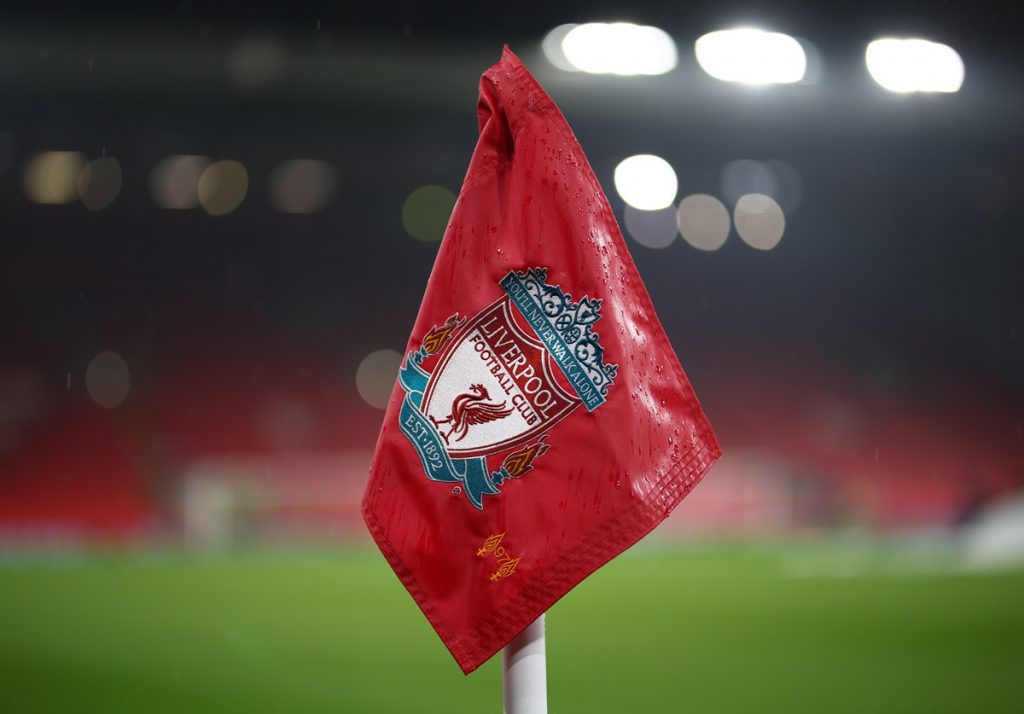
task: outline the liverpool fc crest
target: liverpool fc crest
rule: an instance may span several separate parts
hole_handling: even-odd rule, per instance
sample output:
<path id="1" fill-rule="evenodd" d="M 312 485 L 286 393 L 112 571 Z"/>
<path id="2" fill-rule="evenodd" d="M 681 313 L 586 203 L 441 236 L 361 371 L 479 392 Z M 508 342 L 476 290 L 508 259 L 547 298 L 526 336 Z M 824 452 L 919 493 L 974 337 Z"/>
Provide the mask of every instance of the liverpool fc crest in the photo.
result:
<path id="1" fill-rule="evenodd" d="M 499 284 L 505 294 L 469 320 L 456 314 L 427 332 L 419 349 L 408 354 L 400 372 L 400 382 L 406 394 L 399 416 L 400 428 L 416 449 L 428 479 L 456 484 L 476 508 L 483 509 L 483 496 L 500 494 L 499 486 L 508 478 L 518 478 L 532 469 L 532 461 L 549 448 L 546 438 L 552 428 L 581 405 L 590 412 L 602 405 L 618 368 L 604 362 L 604 352 L 592 327 L 600 318 L 601 300 L 585 297 L 577 303 L 557 285 L 548 285 L 545 267 L 507 273 Z M 496 469 L 487 465 L 490 458 Z"/>

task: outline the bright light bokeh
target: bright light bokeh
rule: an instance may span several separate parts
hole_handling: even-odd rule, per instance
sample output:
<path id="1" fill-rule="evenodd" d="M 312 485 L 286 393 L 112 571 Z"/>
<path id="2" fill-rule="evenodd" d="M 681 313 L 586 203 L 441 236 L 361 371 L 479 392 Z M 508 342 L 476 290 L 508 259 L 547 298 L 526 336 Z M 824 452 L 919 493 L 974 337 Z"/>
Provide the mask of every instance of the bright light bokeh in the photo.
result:
<path id="1" fill-rule="evenodd" d="M 803 80 L 807 67 L 806 55 L 799 41 L 788 35 L 751 28 L 739 28 L 712 32 L 701 37 L 695 42 L 695 52 L 698 63 L 707 74 L 719 80 L 757 85 L 794 83 Z"/>
<path id="2" fill-rule="evenodd" d="M 568 33 L 579 25 L 575 23 L 570 23 L 557 26 L 546 34 L 541 45 L 542 52 L 551 64 L 564 71 L 575 72 L 579 71 L 566 57 L 562 47 L 562 43 Z"/>
<path id="3" fill-rule="evenodd" d="M 772 195 L 787 214 L 794 213 L 800 206 L 803 200 L 804 192 L 804 181 L 800 172 L 791 164 L 785 161 L 774 159 L 765 163 L 773 174 L 777 188 L 777 195 Z"/>
<path id="4" fill-rule="evenodd" d="M 865 54 L 865 61 L 870 75 L 880 86 L 895 93 L 930 92 L 950 93 L 959 91 L 964 79 L 964 65 L 958 53 L 952 48 L 943 44 L 915 38 L 882 38 L 868 44 Z"/>
<path id="5" fill-rule="evenodd" d="M 434 185 L 427 185 L 416 189 L 405 200 L 402 210 L 402 222 L 405 229 L 411 237 L 424 242 L 436 242 L 442 239 L 456 201 L 456 195 L 445 187 Z"/>
<path id="6" fill-rule="evenodd" d="M 244 201 L 248 188 L 248 176 L 244 165 L 235 160 L 224 160 L 213 163 L 202 172 L 197 185 L 197 191 L 199 202 L 207 213 L 214 216 L 225 215 L 232 212 Z"/>
<path id="7" fill-rule="evenodd" d="M 592 74 L 635 75 L 658 75 L 667 73 L 676 67 L 678 55 L 674 41 L 668 34 L 659 28 L 620 22 L 616 23 L 589 23 L 576 26 L 568 30 L 561 42 L 561 50 L 567 62 L 575 69 Z M 551 32 L 560 31 L 560 27 Z"/>
<path id="8" fill-rule="evenodd" d="M 775 200 L 764 194 L 753 193 L 742 196 L 736 204 L 733 217 L 737 232 L 742 240 L 752 247 L 761 250 L 770 250 L 778 244 L 785 230 L 785 216 L 783 210 Z"/>
<path id="9" fill-rule="evenodd" d="M 693 194 L 685 198 L 680 202 L 677 213 L 677 223 L 679 231 L 685 241 L 693 247 L 706 252 L 715 251 L 722 247 L 728 237 L 731 226 L 729 212 L 719 199 L 707 194 Z"/>
<path id="10" fill-rule="evenodd" d="M 115 200 L 119 193 L 122 185 L 122 173 L 119 163 L 112 157 L 107 156 L 98 158 L 88 163 L 82 170 L 79 175 L 77 184 L 79 197 L 85 207 L 93 211 L 100 210 L 110 205 Z"/>
<path id="11" fill-rule="evenodd" d="M 629 157 L 620 162 L 614 170 L 614 184 L 619 194 L 626 203 L 638 209 L 652 211 L 668 208 L 674 202 L 678 188 L 678 180 L 675 172 L 670 164 L 662 158 L 654 155 L 644 154 Z"/>
<path id="12" fill-rule="evenodd" d="M 368 354 L 359 365 L 356 376 L 356 386 L 360 395 L 367 404 L 378 409 L 385 409 L 387 405 L 397 377 L 402 358 L 400 353 L 391 349 L 381 349 Z"/>
<path id="13" fill-rule="evenodd" d="M 32 202 L 40 204 L 68 204 L 78 199 L 78 186 L 79 176 L 85 164 L 85 157 L 81 152 L 67 151 L 48 151 L 37 155 L 30 160 L 25 168 L 23 178 L 26 195 Z"/>
<path id="14" fill-rule="evenodd" d="M 778 197 L 778 181 L 773 170 L 767 163 L 748 159 L 739 159 L 728 163 L 723 166 L 721 173 L 721 194 L 729 203 L 735 203 L 742 196 L 749 193 L 757 193 Z"/>
<path id="15" fill-rule="evenodd" d="M 208 157 L 194 155 L 176 155 L 165 158 L 156 164 L 150 174 L 150 190 L 154 200 L 158 206 L 165 209 L 184 210 L 196 208 L 199 204 L 199 198 L 197 188 L 200 177 L 211 162 Z"/>
<path id="16" fill-rule="evenodd" d="M 117 352 L 106 350 L 95 356 L 90 362 L 86 370 L 84 380 L 86 389 L 91 398 L 100 405 L 108 409 L 113 409 L 120 405 L 127 396 L 130 389 L 131 381 L 129 368 L 124 359 Z"/>
<path id="17" fill-rule="evenodd" d="M 675 206 L 671 205 L 664 209 L 653 211 L 641 210 L 627 205 L 624 212 L 624 222 L 628 233 L 638 243 L 648 248 L 655 249 L 665 249 L 675 240 L 677 233 Z"/>
<path id="18" fill-rule="evenodd" d="M 336 183 L 336 173 L 331 165 L 323 161 L 307 159 L 296 159 L 280 164 L 272 173 L 270 179 L 270 199 L 275 208 L 283 213 L 300 214 L 313 213 L 323 209 L 333 196 Z"/>
<path id="19" fill-rule="evenodd" d="M 273 35 L 254 35 L 243 39 L 226 53 L 227 78 L 232 85 L 243 90 L 258 90 L 273 84 L 279 80 L 283 71 L 285 52 Z"/>

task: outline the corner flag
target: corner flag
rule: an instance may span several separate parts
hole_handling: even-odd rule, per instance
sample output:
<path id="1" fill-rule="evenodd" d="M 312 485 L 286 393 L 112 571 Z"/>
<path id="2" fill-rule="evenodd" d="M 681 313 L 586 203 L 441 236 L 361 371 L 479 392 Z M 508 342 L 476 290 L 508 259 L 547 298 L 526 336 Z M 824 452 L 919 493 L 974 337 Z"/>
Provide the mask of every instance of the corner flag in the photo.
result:
<path id="1" fill-rule="evenodd" d="M 438 253 L 381 430 L 363 503 L 363 514 L 377 545 L 466 674 L 492 656 L 589 574 L 646 535 L 690 492 L 720 454 L 719 446 L 658 319 L 601 188 L 563 115 L 519 60 L 506 48 L 501 61 L 482 76 L 478 108 L 480 135 L 461 192 Z"/>

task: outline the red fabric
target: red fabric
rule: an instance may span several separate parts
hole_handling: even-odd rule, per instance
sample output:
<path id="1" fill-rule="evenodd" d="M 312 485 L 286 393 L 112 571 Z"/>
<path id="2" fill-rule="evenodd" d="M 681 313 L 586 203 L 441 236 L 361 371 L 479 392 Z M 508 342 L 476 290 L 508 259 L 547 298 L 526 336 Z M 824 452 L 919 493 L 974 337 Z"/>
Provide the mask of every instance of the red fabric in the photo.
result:
<path id="1" fill-rule="evenodd" d="M 590 573 L 650 532 L 693 487 L 720 454 L 719 446 L 659 322 L 600 186 L 561 112 L 507 47 L 501 61 L 482 76 L 478 109 L 481 133 L 457 204 L 440 248 L 380 434 L 363 505 L 364 518 L 381 550 L 466 674 L 473 671 Z"/>

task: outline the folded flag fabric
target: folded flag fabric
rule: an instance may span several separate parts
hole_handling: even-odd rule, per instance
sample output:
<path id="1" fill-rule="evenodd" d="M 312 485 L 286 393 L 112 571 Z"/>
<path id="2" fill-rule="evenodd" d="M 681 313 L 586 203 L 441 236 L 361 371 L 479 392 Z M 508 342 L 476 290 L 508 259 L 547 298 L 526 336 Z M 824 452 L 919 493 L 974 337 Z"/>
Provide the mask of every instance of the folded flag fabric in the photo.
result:
<path id="1" fill-rule="evenodd" d="M 478 143 L 433 268 L 377 444 L 362 508 L 365 521 L 384 555 L 465 673 L 477 668 L 589 574 L 646 535 L 690 492 L 720 454 L 718 443 L 658 319 L 601 188 L 564 117 L 516 56 L 506 48 L 500 62 L 483 75 L 480 85 Z"/>

